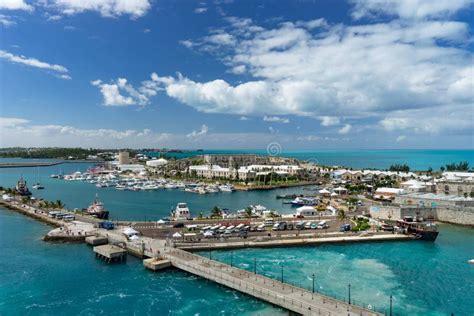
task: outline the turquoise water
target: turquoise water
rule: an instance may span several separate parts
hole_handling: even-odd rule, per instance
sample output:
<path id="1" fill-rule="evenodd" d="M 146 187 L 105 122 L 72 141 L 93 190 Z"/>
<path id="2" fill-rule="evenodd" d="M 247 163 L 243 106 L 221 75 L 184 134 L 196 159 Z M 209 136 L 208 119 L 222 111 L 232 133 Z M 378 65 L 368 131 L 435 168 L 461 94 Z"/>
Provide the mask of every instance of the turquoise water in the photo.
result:
<path id="1" fill-rule="evenodd" d="M 50 228 L 16 213 L 0 209 L 1 252 L 0 261 L 0 315 L 60 315 L 67 314 L 90 315 L 104 314 L 137 315 L 284 315 L 283 311 L 236 292 L 178 271 L 155 273 L 144 270 L 140 260 L 130 257 L 125 264 L 109 265 L 95 259 L 89 246 L 81 244 L 50 244 L 39 240 Z M 436 243 L 418 242 L 402 242 L 268 249 L 253 249 L 233 251 L 233 263 L 244 269 L 253 270 L 253 257 L 257 258 L 257 272 L 280 279 L 283 265 L 284 280 L 309 289 L 312 281 L 311 274 L 316 274 L 316 289 L 343 297 L 347 296 L 347 284 L 351 283 L 353 299 L 371 304 L 378 308 L 388 308 L 388 295 L 394 295 L 394 310 L 396 315 L 447 315 L 452 312 L 456 315 L 474 315 L 474 266 L 466 262 L 474 256 L 473 246 L 474 233 L 473 229 L 442 225 L 442 232 Z M 231 252 L 213 251 L 212 258 L 230 263 Z"/>
<path id="2" fill-rule="evenodd" d="M 412 170 L 426 170 L 430 167 L 438 171 L 440 167 L 453 162 L 468 161 L 471 167 L 474 167 L 474 150 L 470 149 L 462 150 L 363 150 L 288 150 L 282 147 L 279 156 L 296 158 L 303 160 L 308 160 L 325 165 L 336 165 L 362 169 L 363 168 L 385 169 L 389 168 L 392 164 L 408 164 Z M 246 153 L 265 155 L 267 154 L 267 150 L 207 150 L 203 151 L 192 151 L 181 153 L 168 153 L 167 155 L 181 158 L 209 153 L 209 154 Z M 155 155 L 160 155 L 156 152 Z"/>
<path id="3" fill-rule="evenodd" d="M 284 315 L 283 311 L 229 289 L 223 288 L 176 270 L 163 273 L 153 273 L 144 269 L 141 261 L 130 256 L 125 264 L 115 265 L 108 265 L 95 258 L 90 247 L 83 244 L 50 244 L 39 240 L 50 228 L 21 215 L 0 208 L 0 229 L 1 233 L 0 246 L 2 252 L 0 258 L 0 315 L 120 315 Z"/>
<path id="4" fill-rule="evenodd" d="M 77 171 L 85 171 L 91 165 L 82 163 L 80 164 L 65 164 L 60 166 L 44 167 L 39 168 L 41 183 L 45 186 L 45 190 L 32 190 L 34 195 L 49 200 L 55 200 L 60 199 L 69 209 L 88 207 L 97 192 L 107 208 L 111 211 L 110 215 L 112 219 L 156 220 L 169 215 L 170 210 L 175 207 L 178 202 L 187 202 L 190 209 L 196 217 L 201 210 L 204 214 L 208 214 L 212 207 L 216 205 L 225 208 L 234 209 L 241 209 L 251 204 L 263 204 L 267 207 L 279 210 L 284 213 L 290 213 L 294 212 L 290 205 L 282 204 L 282 200 L 274 198 L 278 194 L 302 193 L 302 188 L 291 188 L 257 192 L 258 191 L 209 194 L 203 195 L 176 190 L 140 191 L 118 191 L 112 188 L 98 188 L 93 184 L 80 181 L 67 181 L 49 178 L 49 174 L 58 174 L 60 167 L 65 174 Z M 37 182 L 38 176 L 38 168 L 0 168 L 0 186 L 13 187 L 21 174 L 29 185 L 31 190 L 31 185 Z"/>
<path id="5" fill-rule="evenodd" d="M 71 313 L 89 315 L 118 313 L 125 314 L 216 315 L 277 314 L 283 312 L 253 299 L 177 271 L 162 273 L 152 273 L 144 270 L 140 261 L 131 257 L 125 265 L 107 265 L 93 258 L 91 249 L 84 245 L 47 244 L 39 240 L 50 228 L 11 211 L 0 210 L 0 250 L 0 315 L 43 315 Z M 380 308 L 388 308 L 388 296 L 394 295 L 395 309 L 399 315 L 446 315 L 452 312 L 456 315 L 474 315 L 474 266 L 466 262 L 474 257 L 474 229 L 441 224 L 441 233 L 436 243 L 414 242 L 372 243 L 368 244 L 250 250 L 233 251 L 234 262 L 251 271 L 255 256 L 259 273 L 279 278 L 283 266 L 285 280 L 307 288 L 311 286 L 311 274 L 315 273 L 317 289 L 342 297 L 346 296 L 348 282 L 352 287 L 352 298 Z M 49 174 L 59 172 L 59 166 L 40 168 L 41 180 L 47 189 L 33 192 L 48 199 L 61 199 L 70 207 L 85 207 L 98 191 L 114 218 L 155 219 L 168 214 L 169 209 L 180 201 L 187 201 L 195 213 L 200 209 L 207 210 L 216 205 L 236 209 L 255 202 L 291 213 L 291 208 L 274 199 L 276 194 L 302 190 L 294 189 L 259 192 L 199 195 L 178 191 L 134 192 L 99 189 L 93 185 L 81 182 L 69 182 L 48 178 Z M 37 168 L 0 169 L 0 185 L 12 186 L 22 173 L 30 184 L 37 181 Z M 88 164 L 67 164 L 60 167 L 66 173 L 87 169 Z M 230 261 L 231 252 L 214 252 L 212 257 L 226 262 Z"/>

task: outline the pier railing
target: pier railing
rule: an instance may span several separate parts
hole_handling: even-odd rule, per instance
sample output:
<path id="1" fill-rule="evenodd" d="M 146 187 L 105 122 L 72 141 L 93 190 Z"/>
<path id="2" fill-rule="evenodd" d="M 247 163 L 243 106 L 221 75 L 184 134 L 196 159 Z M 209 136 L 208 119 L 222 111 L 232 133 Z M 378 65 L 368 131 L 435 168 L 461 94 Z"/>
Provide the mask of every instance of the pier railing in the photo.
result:
<path id="1" fill-rule="evenodd" d="M 265 289 L 254 283 L 246 281 L 241 277 L 253 278 L 263 280 L 264 284 L 272 285 L 273 289 L 276 286 L 282 286 L 282 289 L 292 293 L 298 293 L 302 297 L 311 298 L 311 300 L 318 299 L 324 304 L 332 305 L 338 308 L 350 308 L 351 305 L 366 310 L 368 314 L 377 314 L 388 315 L 385 309 L 376 307 L 372 305 L 351 298 L 349 302 L 347 297 L 328 293 L 318 290 L 313 292 L 304 288 L 286 282 L 284 283 L 270 276 L 259 273 L 250 272 L 245 269 L 238 268 L 194 254 L 176 249 L 169 250 L 172 255 L 182 259 L 178 264 L 186 266 L 197 271 L 196 274 L 215 281 L 224 285 L 241 291 L 281 306 L 281 299 L 284 304 L 303 310 L 309 311 L 323 315 L 331 315 L 331 312 L 323 308 L 315 307 L 315 305 L 296 298 L 289 298 L 280 292 L 270 289 Z M 233 269 L 229 272 L 239 273 L 240 278 L 228 275 L 229 269 Z M 218 271 L 212 268 L 225 269 L 226 273 Z M 208 267 L 202 267 L 199 263 L 208 264 Z"/>

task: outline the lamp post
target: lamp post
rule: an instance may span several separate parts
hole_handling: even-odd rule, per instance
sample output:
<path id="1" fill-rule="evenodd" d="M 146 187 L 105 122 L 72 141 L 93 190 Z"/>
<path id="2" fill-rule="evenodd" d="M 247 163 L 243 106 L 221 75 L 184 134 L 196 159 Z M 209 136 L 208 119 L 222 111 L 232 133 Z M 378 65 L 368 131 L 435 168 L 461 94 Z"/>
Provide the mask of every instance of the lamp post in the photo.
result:
<path id="1" fill-rule="evenodd" d="M 233 266 L 233 251 L 231 251 L 231 257 L 230 264 L 232 268 Z"/>
<path id="2" fill-rule="evenodd" d="M 393 299 L 391 294 L 390 297 L 390 311 L 389 315 L 392 316 L 392 303 Z"/>
<path id="3" fill-rule="evenodd" d="M 312 292 L 314 295 L 315 289 L 315 276 L 313 272 L 312 277 Z"/>
<path id="4" fill-rule="evenodd" d="M 281 282 L 284 283 L 283 272 L 283 264 L 281 267 Z"/>
<path id="5" fill-rule="evenodd" d="M 212 249 L 210 245 L 209 248 L 209 259 L 212 260 Z"/>
<path id="6" fill-rule="evenodd" d="M 256 274 L 257 269 L 256 262 L 256 258 L 254 258 L 254 274 Z"/>
<path id="7" fill-rule="evenodd" d="M 348 303 L 350 306 L 351 302 L 351 286 L 352 285 L 348 284 Z"/>

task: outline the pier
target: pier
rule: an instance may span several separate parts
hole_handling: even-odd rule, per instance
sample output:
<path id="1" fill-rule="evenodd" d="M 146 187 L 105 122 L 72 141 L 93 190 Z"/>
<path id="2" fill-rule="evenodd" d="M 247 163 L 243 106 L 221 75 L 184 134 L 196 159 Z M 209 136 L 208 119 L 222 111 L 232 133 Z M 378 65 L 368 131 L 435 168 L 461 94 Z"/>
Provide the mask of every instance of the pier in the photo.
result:
<path id="1" fill-rule="evenodd" d="M 122 262 L 126 260 L 127 251 L 124 249 L 120 247 L 113 245 L 103 245 L 99 246 L 95 246 L 93 249 L 94 252 L 96 257 L 105 261 L 108 263 L 117 262 Z"/>
<path id="2" fill-rule="evenodd" d="M 353 302 L 346 302 L 338 300 L 275 280 L 261 275 L 227 265 L 223 263 L 205 258 L 179 249 L 170 249 L 163 254 L 163 257 L 169 260 L 173 266 L 187 272 L 209 280 L 280 307 L 297 314 L 304 315 L 354 315 L 368 316 L 383 315 L 383 313 L 376 312 L 374 307 L 368 305 L 364 307 L 354 305 Z"/>

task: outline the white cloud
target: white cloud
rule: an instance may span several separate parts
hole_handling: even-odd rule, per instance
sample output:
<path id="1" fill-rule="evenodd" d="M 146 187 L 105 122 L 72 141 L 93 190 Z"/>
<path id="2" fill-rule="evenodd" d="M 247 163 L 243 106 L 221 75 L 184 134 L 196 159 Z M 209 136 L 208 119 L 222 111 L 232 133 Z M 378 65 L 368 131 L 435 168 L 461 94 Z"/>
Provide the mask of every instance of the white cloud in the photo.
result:
<path id="1" fill-rule="evenodd" d="M 198 14 L 205 13 L 208 9 L 204 7 L 200 7 L 198 8 L 197 8 L 193 11 Z"/>
<path id="2" fill-rule="evenodd" d="M 0 1 L 0 10 L 19 10 L 30 11 L 30 12 L 34 10 L 34 7 L 30 5 L 23 0 L 4 0 Z"/>
<path id="3" fill-rule="evenodd" d="M 321 125 L 324 126 L 332 126 L 340 124 L 340 119 L 337 117 L 326 116 L 322 116 L 318 118 L 321 120 Z"/>
<path id="4" fill-rule="evenodd" d="M 16 24 L 16 22 L 12 20 L 12 18 L 11 17 L 6 15 L 0 14 L 0 25 L 5 26 L 3 27 L 8 27 L 12 25 Z"/>
<path id="5" fill-rule="evenodd" d="M 245 116 L 241 116 L 239 119 L 239 120 L 244 121 L 250 120 L 249 119 L 249 118 Z"/>
<path id="6" fill-rule="evenodd" d="M 449 20 L 447 15 L 441 12 L 454 12 L 465 6 L 458 3 L 446 10 L 441 8 L 426 10 L 424 1 L 413 1 L 414 14 L 425 19 L 395 19 L 384 23 L 349 25 L 326 25 L 324 20 L 285 22 L 275 28 L 265 29 L 254 24 L 251 19 L 228 17 L 229 26 L 217 31 L 231 38 L 225 45 L 216 42 L 213 47 L 207 36 L 192 42 L 194 47 L 216 54 L 232 74 L 244 73 L 254 79 L 236 84 L 220 79 L 201 82 L 182 77 L 176 78 L 164 88 L 169 96 L 202 112 L 211 113 L 228 113 L 250 115 L 295 115 L 319 118 L 323 126 L 340 125 L 339 117 L 351 116 L 355 123 L 357 119 L 370 117 L 379 118 L 403 110 L 432 109 L 447 105 L 454 106 L 472 101 L 474 97 L 472 83 L 472 53 L 465 45 L 470 39 L 468 23 Z M 308 30 L 309 26 L 317 27 L 316 31 Z M 443 7 L 450 6 L 443 0 Z M 222 58 L 222 52 L 229 53 Z"/>
<path id="7" fill-rule="evenodd" d="M 151 29 L 147 28 L 146 27 L 143 31 L 143 33 L 147 34 L 151 32 Z"/>
<path id="8" fill-rule="evenodd" d="M 284 123 L 285 124 L 289 123 L 291 121 L 287 118 L 283 118 L 276 116 L 266 116 L 266 114 L 263 118 L 263 121 L 270 122 Z"/>
<path id="9" fill-rule="evenodd" d="M 401 142 L 405 140 L 406 138 L 406 136 L 405 135 L 401 135 L 396 138 L 396 142 Z"/>
<path id="10" fill-rule="evenodd" d="M 350 124 L 345 124 L 342 128 L 338 130 L 338 133 L 342 135 L 345 134 L 349 133 L 351 131 L 352 127 Z"/>
<path id="11" fill-rule="evenodd" d="M 312 142 L 321 140 L 321 138 L 320 136 L 312 135 L 308 135 L 306 136 L 301 136 L 297 137 L 298 142 L 299 141 L 303 141 Z"/>
<path id="12" fill-rule="evenodd" d="M 115 17 L 124 15 L 128 15 L 134 18 L 138 18 L 147 14 L 151 7 L 151 4 L 149 0 L 50 0 L 46 2 L 46 7 L 54 9 L 66 15 L 72 15 L 89 11 L 94 11 L 100 13 L 101 16 L 106 17 Z"/>
<path id="13" fill-rule="evenodd" d="M 194 43 L 192 41 L 188 40 L 182 40 L 180 41 L 179 42 L 179 43 L 187 48 L 189 48 L 193 47 Z"/>
<path id="14" fill-rule="evenodd" d="M 45 62 L 39 60 L 35 58 L 30 58 L 20 55 L 15 55 L 11 53 L 4 50 L 0 50 L 0 59 L 4 59 L 11 62 L 25 65 L 31 67 L 43 69 L 52 71 L 57 74 L 59 78 L 68 79 L 72 79 L 68 74 L 68 69 L 61 65 L 56 64 L 52 64 Z"/>
<path id="15" fill-rule="evenodd" d="M 191 138 L 196 138 L 207 135 L 209 130 L 209 129 L 206 125 L 202 125 L 200 130 L 194 130 L 190 133 L 186 135 L 186 137 Z"/>
<path id="16" fill-rule="evenodd" d="M 64 30 L 69 31 L 75 31 L 76 29 L 76 27 L 70 25 L 66 25 L 65 27 L 64 25 Z"/>
<path id="17" fill-rule="evenodd" d="M 204 39 L 206 43 L 222 46 L 226 46 L 235 45 L 236 41 L 236 40 L 233 35 L 226 33 L 217 33 L 219 34 L 215 34 L 208 36 Z"/>
<path id="18" fill-rule="evenodd" d="M 467 104 L 443 106 L 431 109 L 428 111 L 421 109 L 398 111 L 391 113 L 386 117 L 380 121 L 381 127 L 387 131 L 411 131 L 416 133 L 431 134 L 438 134 L 442 132 L 449 131 L 459 133 L 473 134 L 474 128 L 474 115 L 472 102 Z"/>
<path id="19" fill-rule="evenodd" d="M 399 0 L 395 1 L 391 0 L 378 0 L 374 1 L 360 0 L 353 0 L 351 1 L 354 5 L 354 8 L 352 12 L 352 17 L 355 19 L 359 19 L 363 17 L 373 17 L 382 14 L 395 15 L 405 19 L 421 19 L 430 17 L 433 18 L 445 17 L 453 14 L 460 10 L 469 6 L 473 2 L 469 0 Z"/>
<path id="20" fill-rule="evenodd" d="M 62 16 L 60 15 L 48 15 L 47 21 L 57 21 L 62 19 Z"/>
<path id="21" fill-rule="evenodd" d="M 317 19 L 308 21 L 298 21 L 294 24 L 296 24 L 296 26 L 300 26 L 308 29 L 323 28 L 327 27 L 328 25 L 327 21 L 323 18 L 321 18 Z"/>
<path id="22" fill-rule="evenodd" d="M 0 128 L 6 128 L 10 127 L 11 128 L 22 125 L 26 124 L 30 121 L 25 119 L 20 118 L 16 118 L 0 117 Z"/>

